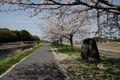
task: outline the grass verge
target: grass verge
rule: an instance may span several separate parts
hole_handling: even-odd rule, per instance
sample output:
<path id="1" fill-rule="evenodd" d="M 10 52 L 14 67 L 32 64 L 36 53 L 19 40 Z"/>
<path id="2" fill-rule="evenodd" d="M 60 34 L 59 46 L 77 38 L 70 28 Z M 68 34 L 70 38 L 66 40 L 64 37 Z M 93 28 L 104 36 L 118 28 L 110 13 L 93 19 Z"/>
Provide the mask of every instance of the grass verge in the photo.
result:
<path id="1" fill-rule="evenodd" d="M 108 51 L 102 50 L 98 50 L 101 51 L 111 53 L 120 54 L 119 52 Z"/>
<path id="2" fill-rule="evenodd" d="M 79 59 L 80 55 L 80 50 L 79 48 L 75 48 L 75 51 L 71 52 L 70 47 L 71 46 L 61 45 L 63 46 L 56 44 L 51 44 L 51 45 L 53 49 L 56 53 L 58 60 L 61 66 L 67 71 L 67 75 L 69 76 L 71 80 L 120 80 L 120 58 L 114 58 L 110 56 L 102 55 L 104 54 L 100 53 L 101 61 L 101 62 L 97 64 L 97 66 L 93 63 L 87 63 Z"/>
<path id="3" fill-rule="evenodd" d="M 44 45 L 44 43 L 40 43 L 42 44 L 39 44 L 35 46 L 31 49 L 27 51 L 24 52 L 24 51 L 19 55 L 11 57 L 11 58 L 5 60 L 1 60 L 0 63 L 0 75 L 6 71 L 13 65 L 18 62 L 22 59 L 30 54 L 36 50 L 40 47 Z"/>

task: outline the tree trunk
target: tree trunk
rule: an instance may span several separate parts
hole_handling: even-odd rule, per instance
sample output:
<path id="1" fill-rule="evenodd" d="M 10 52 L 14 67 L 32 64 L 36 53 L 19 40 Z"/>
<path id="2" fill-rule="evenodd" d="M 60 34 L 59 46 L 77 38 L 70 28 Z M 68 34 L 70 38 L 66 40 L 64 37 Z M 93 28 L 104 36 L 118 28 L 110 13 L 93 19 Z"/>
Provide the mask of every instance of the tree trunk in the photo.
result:
<path id="1" fill-rule="evenodd" d="M 62 46 L 63 42 L 62 44 L 63 41 L 61 37 L 60 39 L 60 43 Z"/>
<path id="2" fill-rule="evenodd" d="M 59 44 L 59 41 L 57 39 L 56 43 Z"/>
<path id="3" fill-rule="evenodd" d="M 70 40 L 71 50 L 74 51 L 73 44 L 73 35 L 70 34 Z"/>

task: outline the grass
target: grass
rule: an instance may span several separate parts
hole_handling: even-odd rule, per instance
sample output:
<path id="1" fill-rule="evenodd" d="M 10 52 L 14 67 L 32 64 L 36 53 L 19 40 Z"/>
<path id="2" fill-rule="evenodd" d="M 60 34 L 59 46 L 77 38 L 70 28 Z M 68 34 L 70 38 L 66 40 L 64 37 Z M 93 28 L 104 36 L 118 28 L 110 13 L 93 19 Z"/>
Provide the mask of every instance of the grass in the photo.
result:
<path id="1" fill-rule="evenodd" d="M 110 51 L 100 50 L 99 51 L 109 52 L 110 53 L 120 54 L 119 52 Z M 109 44 L 117 44 L 117 42 L 105 42 L 106 45 Z M 82 45 L 82 42 L 75 42 L 74 44 L 78 46 L 78 45 Z M 99 43 L 96 45 L 100 44 L 102 43 Z M 116 46 L 117 46 L 118 45 L 116 45 Z"/>
<path id="2" fill-rule="evenodd" d="M 78 45 L 82 45 L 82 42 L 76 42 L 73 44 Z"/>
<path id="3" fill-rule="evenodd" d="M 51 45 L 53 49 L 54 50 L 55 50 L 58 60 L 61 66 L 66 70 L 67 74 L 70 78 L 72 80 L 120 80 L 120 58 L 113 58 L 112 56 L 104 55 L 101 53 L 100 52 L 101 62 L 97 64 L 97 67 L 95 63 L 87 63 L 81 60 L 80 59 L 80 50 L 79 48 L 75 48 L 75 51 L 71 52 L 70 47 L 65 45 L 61 45 L 63 46 L 56 44 L 51 44 Z M 72 53 L 71 54 L 71 55 L 68 54 Z"/>
<path id="4" fill-rule="evenodd" d="M 44 43 L 40 43 L 42 44 L 39 44 L 35 46 L 31 49 L 27 51 L 23 52 L 20 54 L 16 56 L 14 56 L 8 59 L 2 60 L 0 60 L 0 75 L 10 68 L 11 66 L 18 62 L 22 59 L 30 54 L 36 50 L 40 47 L 44 45 Z"/>
<path id="5" fill-rule="evenodd" d="M 119 52 L 110 51 L 100 50 L 98 51 L 102 51 L 110 53 L 120 54 Z"/>
<path id="6" fill-rule="evenodd" d="M 101 53 L 102 52 L 99 52 L 100 56 L 103 56 L 115 58 L 114 56 Z"/>
<path id="7" fill-rule="evenodd" d="M 77 55 L 80 53 L 80 49 L 75 47 L 74 46 L 74 51 L 71 51 L 71 50 L 70 46 L 66 45 L 53 44 L 51 44 L 52 48 L 57 48 L 56 52 L 58 53 L 62 53 L 65 54 L 65 53 L 69 55 L 70 56 L 72 56 L 75 52 L 76 54 L 74 55 L 78 54 Z"/>

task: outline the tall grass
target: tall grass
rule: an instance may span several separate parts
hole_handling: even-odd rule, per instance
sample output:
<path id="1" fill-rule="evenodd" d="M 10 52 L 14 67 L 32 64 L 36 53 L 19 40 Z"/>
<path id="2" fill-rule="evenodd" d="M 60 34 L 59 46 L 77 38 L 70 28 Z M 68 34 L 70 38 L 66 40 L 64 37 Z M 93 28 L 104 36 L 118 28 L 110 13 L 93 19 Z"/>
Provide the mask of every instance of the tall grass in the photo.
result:
<path id="1" fill-rule="evenodd" d="M 30 54 L 36 50 L 40 47 L 44 45 L 43 43 L 40 44 L 35 46 L 31 49 L 27 51 L 21 53 L 20 55 L 14 56 L 10 58 L 5 60 L 1 60 L 0 63 L 0 75 L 10 68 L 11 66 L 18 62 L 22 59 Z"/>

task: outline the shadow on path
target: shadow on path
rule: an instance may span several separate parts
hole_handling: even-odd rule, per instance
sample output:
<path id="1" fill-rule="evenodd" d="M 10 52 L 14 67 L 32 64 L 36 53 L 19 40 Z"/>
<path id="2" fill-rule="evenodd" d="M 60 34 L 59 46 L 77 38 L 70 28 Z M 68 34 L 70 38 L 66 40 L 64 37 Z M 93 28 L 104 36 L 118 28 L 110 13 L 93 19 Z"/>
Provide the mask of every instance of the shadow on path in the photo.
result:
<path id="1" fill-rule="evenodd" d="M 14 68 L 13 71 L 20 71 L 18 72 L 17 73 L 13 75 L 10 75 L 8 76 L 14 80 L 19 80 L 17 79 L 22 80 L 65 80 L 66 77 L 60 69 L 56 63 L 45 63 L 41 65 L 38 64 L 40 63 L 36 63 L 29 65 L 25 65 L 21 67 L 18 68 Z"/>

